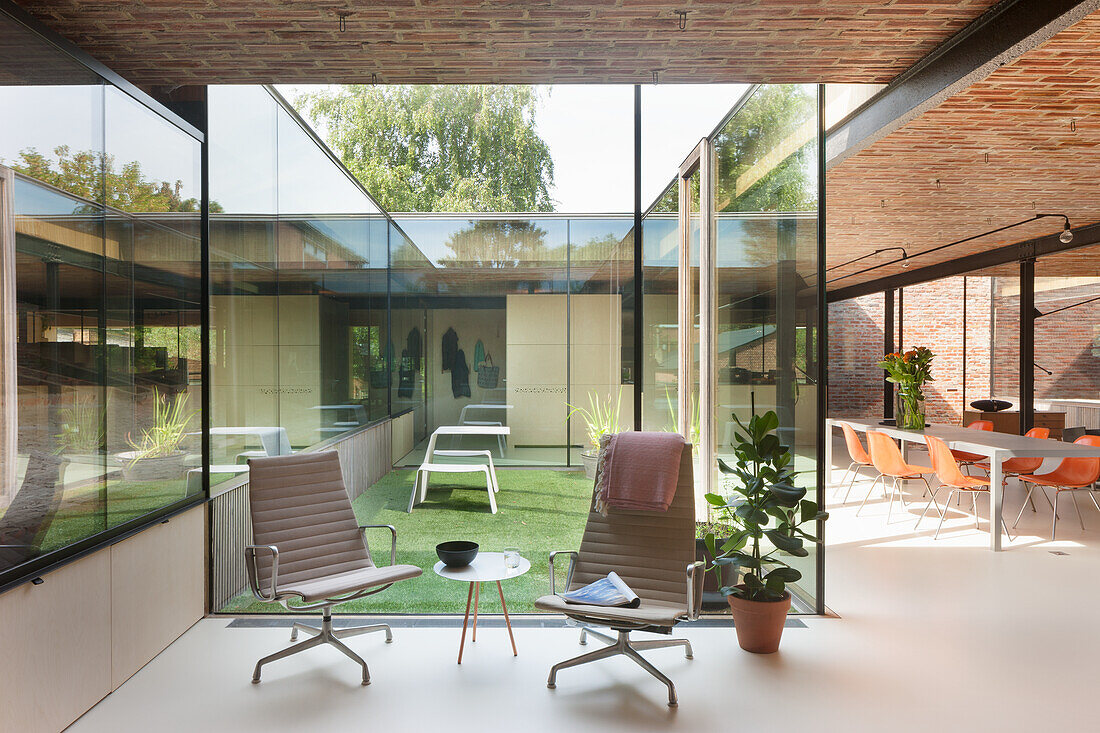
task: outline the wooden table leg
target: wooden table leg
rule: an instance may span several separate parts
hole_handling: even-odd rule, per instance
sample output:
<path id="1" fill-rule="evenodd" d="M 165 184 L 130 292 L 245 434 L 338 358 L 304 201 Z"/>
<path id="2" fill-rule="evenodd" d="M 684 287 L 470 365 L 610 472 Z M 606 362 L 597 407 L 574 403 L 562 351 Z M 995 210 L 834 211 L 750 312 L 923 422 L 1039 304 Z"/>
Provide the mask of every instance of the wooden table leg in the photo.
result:
<path id="1" fill-rule="evenodd" d="M 480 586 L 480 582 L 476 582 L 472 584 L 474 587 L 474 611 L 472 631 L 472 642 L 476 642 L 476 638 L 478 615 L 479 602 Z"/>
<path id="2" fill-rule="evenodd" d="M 458 657 L 458 664 L 461 664 L 465 638 L 469 616 L 471 602 L 473 594 L 473 583 L 470 583 L 462 632 Z"/>
<path id="3" fill-rule="evenodd" d="M 500 580 L 496 581 L 508 632 L 510 638 L 514 656 L 518 656 L 518 651 L 517 651 L 513 633 L 502 589 Z"/>

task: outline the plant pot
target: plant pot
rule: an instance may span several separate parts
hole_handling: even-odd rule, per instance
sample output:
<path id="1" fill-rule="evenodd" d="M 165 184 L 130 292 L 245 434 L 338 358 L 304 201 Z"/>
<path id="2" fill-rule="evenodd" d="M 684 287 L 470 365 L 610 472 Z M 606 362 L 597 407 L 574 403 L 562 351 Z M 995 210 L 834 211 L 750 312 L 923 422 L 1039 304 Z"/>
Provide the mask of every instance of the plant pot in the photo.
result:
<path id="1" fill-rule="evenodd" d="M 733 596 L 726 596 L 734 621 L 739 644 L 741 648 L 752 653 L 767 654 L 778 651 L 787 615 L 791 605 L 791 595 L 785 592 L 783 599 L 776 601 L 751 601 Z"/>
<path id="2" fill-rule="evenodd" d="M 586 478 L 591 480 L 595 480 L 598 460 L 598 453 L 594 451 L 583 451 L 580 455 Z"/>
<path id="3" fill-rule="evenodd" d="M 135 462 L 136 451 L 127 451 L 116 454 L 117 459 L 121 462 L 123 479 L 129 481 L 145 481 L 179 479 L 183 479 L 185 475 L 184 459 L 187 453 L 181 451 L 165 456 L 140 458 Z"/>

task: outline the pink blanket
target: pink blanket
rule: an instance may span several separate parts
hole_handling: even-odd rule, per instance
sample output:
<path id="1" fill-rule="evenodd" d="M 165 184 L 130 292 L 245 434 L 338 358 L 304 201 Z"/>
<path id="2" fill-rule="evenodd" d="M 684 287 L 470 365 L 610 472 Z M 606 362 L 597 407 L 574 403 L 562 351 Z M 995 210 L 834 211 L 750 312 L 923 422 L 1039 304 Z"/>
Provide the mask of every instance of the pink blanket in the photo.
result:
<path id="1" fill-rule="evenodd" d="M 606 436 L 601 440 L 600 461 L 596 483 L 596 509 L 605 515 L 608 507 L 635 510 L 666 512 L 671 504 L 677 488 L 682 451 L 685 445 L 684 437 L 674 433 L 642 432 L 623 432 Z"/>

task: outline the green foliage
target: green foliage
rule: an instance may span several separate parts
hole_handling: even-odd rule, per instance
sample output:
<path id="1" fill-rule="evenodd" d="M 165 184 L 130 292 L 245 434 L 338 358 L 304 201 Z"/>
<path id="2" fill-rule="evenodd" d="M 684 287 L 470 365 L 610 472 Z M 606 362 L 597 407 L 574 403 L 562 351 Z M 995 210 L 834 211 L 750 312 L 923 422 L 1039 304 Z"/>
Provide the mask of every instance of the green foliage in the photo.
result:
<path id="1" fill-rule="evenodd" d="M 689 425 L 690 435 L 684 437 L 693 447 L 693 452 L 698 455 L 700 447 L 700 415 L 694 392 L 689 394 L 689 404 L 690 416 Z M 666 385 L 665 390 L 666 402 L 669 415 L 669 421 L 666 425 L 664 432 L 678 433 L 677 407 L 672 398 L 669 389 Z"/>
<path id="2" fill-rule="evenodd" d="M 97 406 L 94 398 L 76 399 L 72 405 L 60 410 L 58 415 L 61 423 L 61 430 L 55 437 L 57 441 L 56 453 L 90 454 L 99 452 L 104 444 L 104 434 L 103 411 Z"/>
<path id="3" fill-rule="evenodd" d="M 575 414 L 580 415 L 585 422 L 586 433 L 590 443 L 597 451 L 600 446 L 600 438 L 604 435 L 620 432 L 620 420 L 622 389 L 620 385 L 617 396 L 608 395 L 605 400 L 600 399 L 597 393 L 593 390 L 589 392 L 589 405 L 588 409 L 567 403 L 571 409 L 568 414 L 570 418 Z"/>
<path id="4" fill-rule="evenodd" d="M 454 211 L 550 211 L 554 206 L 549 193 L 553 180 L 553 164 L 548 146 L 538 134 L 533 120 L 538 98 L 533 87 L 520 85 L 484 86 L 438 85 L 350 85 L 298 97 L 295 104 L 324 129 L 327 143 L 387 211 L 449 212 Z"/>
<path id="5" fill-rule="evenodd" d="M 817 208 L 816 167 L 817 100 L 814 86 L 782 83 L 761 86 L 715 137 L 714 146 L 716 161 L 716 208 L 720 211 L 756 212 L 780 212 L 813 211 Z"/>
<path id="6" fill-rule="evenodd" d="M 452 234 L 444 244 L 451 253 L 438 258 L 442 266 L 455 267 L 494 268 L 498 269 L 528 266 L 532 263 L 543 263 L 549 258 L 545 242 L 547 232 L 530 221 L 524 220 L 511 221 L 477 220 L 467 227 Z"/>
<path id="7" fill-rule="evenodd" d="M 21 150 L 19 160 L 10 165 L 15 170 L 67 192 L 123 211 L 144 213 L 161 212 L 198 212 L 201 206 L 197 198 L 182 198 L 183 181 L 157 181 L 146 178 L 139 161 L 126 162 L 118 168 L 114 157 L 98 151 L 73 151 L 67 146 L 62 145 L 53 150 L 56 162 L 32 148 Z M 217 205 L 212 203 L 212 210 L 218 209 Z"/>
<path id="8" fill-rule="evenodd" d="M 144 458 L 165 457 L 178 452 L 186 437 L 188 427 L 195 413 L 187 407 L 189 397 L 187 393 L 179 393 L 173 398 L 162 394 L 154 388 L 153 424 L 142 432 L 141 440 L 137 441 L 128 436 L 128 442 L 135 452 L 131 465 Z"/>
<path id="9" fill-rule="evenodd" d="M 761 415 L 753 415 L 747 425 L 734 416 L 740 431 L 735 436 L 736 463 L 732 468 L 719 458 L 719 469 L 730 478 L 725 484 L 734 492 L 731 500 L 717 494 L 707 494 L 706 499 L 718 513 L 718 523 L 732 526 L 729 537 L 719 546 L 714 532 L 708 532 L 704 539 L 714 559 L 711 570 L 725 564 L 735 566 L 741 573 L 741 585 L 722 588 L 723 593 L 754 601 L 777 601 L 784 597 L 786 584 L 800 580 L 802 574 L 782 560 L 782 556 L 807 557 L 806 543 L 818 543 L 819 539 L 802 529 L 802 525 L 829 518 L 813 501 L 806 499 L 807 489 L 794 485 L 793 455 L 788 447 L 781 444 L 776 433 L 780 420 L 773 410 Z M 764 542 L 775 548 L 767 551 Z"/>
<path id="10" fill-rule="evenodd" d="M 927 382 L 935 381 L 931 376 L 931 363 L 936 355 L 927 347 L 922 346 L 902 353 L 895 352 L 885 355 L 883 359 L 875 364 L 888 373 L 887 381 L 910 388 L 914 388 L 921 399 L 924 399 L 919 386 Z"/>

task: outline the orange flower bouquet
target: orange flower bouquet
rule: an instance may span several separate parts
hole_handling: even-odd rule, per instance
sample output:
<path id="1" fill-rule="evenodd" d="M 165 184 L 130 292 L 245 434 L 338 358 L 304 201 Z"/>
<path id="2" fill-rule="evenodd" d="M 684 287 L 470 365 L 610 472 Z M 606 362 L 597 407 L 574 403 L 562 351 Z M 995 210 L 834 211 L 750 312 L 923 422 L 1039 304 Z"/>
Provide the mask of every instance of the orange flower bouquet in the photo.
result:
<path id="1" fill-rule="evenodd" d="M 933 380 L 930 369 L 935 355 L 929 348 L 921 346 L 903 353 L 898 352 L 887 354 L 877 365 L 888 373 L 887 381 L 898 385 L 897 398 L 896 425 L 904 429 L 921 429 L 925 427 L 924 395 L 922 385 Z"/>

